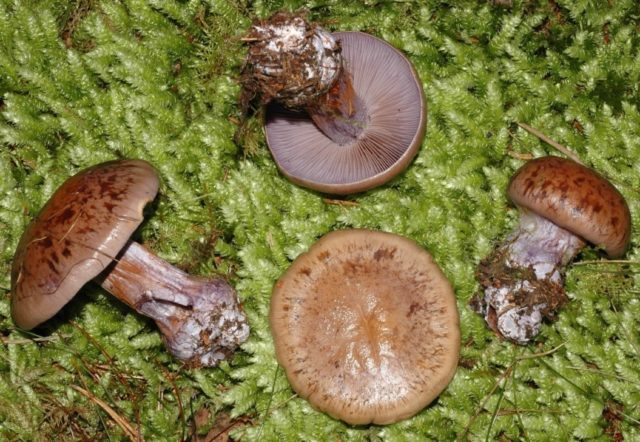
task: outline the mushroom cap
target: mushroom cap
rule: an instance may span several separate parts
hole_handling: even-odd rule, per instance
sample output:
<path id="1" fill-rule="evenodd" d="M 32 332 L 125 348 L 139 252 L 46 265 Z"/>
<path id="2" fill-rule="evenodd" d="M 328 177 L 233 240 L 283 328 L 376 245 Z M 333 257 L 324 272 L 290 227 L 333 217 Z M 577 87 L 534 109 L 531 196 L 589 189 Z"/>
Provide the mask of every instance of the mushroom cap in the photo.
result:
<path id="1" fill-rule="evenodd" d="M 546 156 L 528 162 L 518 170 L 512 178 L 508 187 L 508 195 L 515 204 L 525 208 L 547 219 L 561 227 L 604 249 L 611 258 L 623 256 L 629 244 L 631 231 L 631 216 L 625 199 L 613 185 L 595 171 L 570 160 L 552 156 Z"/>
<path id="2" fill-rule="evenodd" d="M 430 255 L 413 241 L 390 233 L 357 229 L 336 231 L 324 236 L 305 253 L 299 256 L 275 285 L 271 302 L 270 323 L 274 339 L 277 360 L 283 367 L 294 390 L 318 409 L 351 424 L 386 424 L 410 417 L 426 406 L 443 391 L 454 375 L 459 355 L 460 343 L 459 320 L 455 296 L 451 285 Z"/>
<path id="3" fill-rule="evenodd" d="M 72 177 L 62 184 L 23 233 L 14 257 L 11 276 L 11 312 L 14 323 L 21 328 L 29 330 L 55 315 L 77 292 L 83 285 L 103 271 L 114 259 L 143 220 L 143 207 L 154 198 L 158 190 L 159 182 L 155 169 L 147 162 L 140 160 L 121 160 L 103 163 L 84 170 Z"/>
<path id="4" fill-rule="evenodd" d="M 406 168 L 418 152 L 424 136 L 426 121 L 426 106 L 420 80 L 407 58 L 389 44 L 371 35 L 359 32 L 340 32 L 332 34 L 341 42 L 345 69 L 351 76 L 354 90 L 364 107 L 369 120 L 365 128 L 353 142 L 341 145 L 334 142 L 318 129 L 307 113 L 289 110 L 274 102 L 268 106 L 266 120 L 266 137 L 270 150 L 279 169 L 287 178 L 299 185 L 330 194 L 348 194 L 367 190 L 387 182 Z"/>

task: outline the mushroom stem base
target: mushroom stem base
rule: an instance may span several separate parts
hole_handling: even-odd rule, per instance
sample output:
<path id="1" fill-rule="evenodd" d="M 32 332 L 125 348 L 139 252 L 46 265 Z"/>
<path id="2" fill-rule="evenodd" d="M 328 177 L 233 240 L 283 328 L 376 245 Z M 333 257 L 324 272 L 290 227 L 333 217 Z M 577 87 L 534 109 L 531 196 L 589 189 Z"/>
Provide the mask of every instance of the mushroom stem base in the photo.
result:
<path id="1" fill-rule="evenodd" d="M 247 339 L 250 330 L 246 318 L 239 306 L 233 289 L 225 280 L 194 277 L 185 273 L 154 255 L 138 243 L 130 242 L 112 265 L 97 280 L 103 288 L 140 313 L 153 319 L 160 328 L 167 348 L 176 358 L 195 366 L 213 366 L 233 353 L 237 346 Z"/>
<path id="2" fill-rule="evenodd" d="M 527 344 L 538 334 L 544 319 L 551 320 L 555 318 L 555 312 L 567 302 L 562 271 L 563 267 L 576 255 L 585 244 L 582 239 L 549 221 L 530 212 L 522 211 L 518 228 L 490 255 L 480 263 L 477 273 L 477 278 L 482 287 L 482 292 L 475 295 L 470 302 L 472 308 L 484 317 L 489 327 L 500 336 L 522 345 Z"/>

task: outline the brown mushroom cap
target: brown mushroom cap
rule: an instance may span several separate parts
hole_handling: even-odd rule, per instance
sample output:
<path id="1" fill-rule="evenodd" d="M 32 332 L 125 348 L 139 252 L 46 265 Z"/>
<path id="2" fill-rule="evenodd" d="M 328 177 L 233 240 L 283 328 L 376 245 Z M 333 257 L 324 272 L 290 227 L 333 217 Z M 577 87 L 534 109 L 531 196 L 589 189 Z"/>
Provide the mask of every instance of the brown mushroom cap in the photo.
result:
<path id="1" fill-rule="evenodd" d="M 616 188 L 598 173 L 573 161 L 553 156 L 547 156 L 530 161 L 520 168 L 511 179 L 508 189 L 508 195 L 515 204 L 526 208 L 594 244 L 603 247 L 610 257 L 618 257 L 624 254 L 629 244 L 631 231 L 631 219 L 629 209 L 624 198 Z"/>
<path id="2" fill-rule="evenodd" d="M 326 235 L 310 248 L 308 252 L 299 256 L 275 285 L 271 302 L 270 319 L 277 357 L 295 391 L 318 409 L 351 424 L 387 424 L 412 416 L 428 404 L 442 392 L 454 375 L 457 365 L 460 343 L 459 321 L 454 292 L 449 282 L 428 253 L 411 240 L 394 234 L 364 230 L 341 230 Z"/>
<path id="3" fill-rule="evenodd" d="M 350 144 L 338 145 L 321 132 L 306 113 L 288 110 L 277 104 L 271 104 L 267 110 L 266 132 L 267 142 L 276 163 L 283 174 L 297 184 L 323 192 L 334 194 L 347 194 L 363 191 L 385 183 L 404 170 L 416 155 L 423 140 L 426 120 L 426 108 L 421 83 L 410 62 L 396 49 L 387 43 L 373 36 L 359 32 L 341 32 L 332 34 L 340 40 L 346 67 L 352 78 L 353 87 L 370 118 L 363 132 Z"/>
<path id="4" fill-rule="evenodd" d="M 86 282 L 95 277 L 105 269 L 128 241 L 130 236 L 143 221 L 143 207 L 156 196 L 159 183 L 156 171 L 150 164 L 141 160 L 123 160 L 103 163 L 85 170 L 70 178 L 57 190 L 24 232 L 16 251 L 12 267 L 11 284 L 12 297 L 11 310 L 14 323 L 24 329 L 30 329 L 50 318 L 64 306 Z"/>

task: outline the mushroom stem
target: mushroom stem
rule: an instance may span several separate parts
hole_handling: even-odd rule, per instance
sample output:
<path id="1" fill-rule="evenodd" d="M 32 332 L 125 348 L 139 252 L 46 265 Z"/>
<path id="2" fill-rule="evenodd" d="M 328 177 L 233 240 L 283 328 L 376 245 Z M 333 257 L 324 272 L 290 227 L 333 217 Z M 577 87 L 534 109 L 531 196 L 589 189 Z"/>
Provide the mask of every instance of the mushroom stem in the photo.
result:
<path id="1" fill-rule="evenodd" d="M 247 339 L 249 332 L 249 327 L 245 316 L 239 307 L 235 293 L 231 286 L 221 279 L 211 279 L 191 276 L 154 255 L 141 245 L 130 241 L 107 271 L 96 279 L 105 290 L 140 313 L 154 319 L 161 331 L 167 348 L 175 357 L 195 366 L 213 366 L 231 354 L 237 346 Z"/>
<path id="2" fill-rule="evenodd" d="M 583 239 L 556 225 L 550 221 L 527 210 L 522 210 L 518 227 L 494 252 L 481 262 L 478 272 L 478 279 L 484 290 L 472 300 L 472 307 L 485 318 L 490 328 L 505 338 L 520 344 L 526 344 L 538 334 L 543 318 L 552 319 L 555 313 L 566 301 L 562 270 L 586 244 Z"/>
<path id="3" fill-rule="evenodd" d="M 343 69 L 341 74 L 332 88 L 325 94 L 318 97 L 317 101 L 307 106 L 306 111 L 319 129 L 336 144 L 343 145 L 353 141 L 357 138 L 366 126 L 367 120 L 367 113 L 362 100 L 356 94 L 353 87 L 350 74 Z"/>

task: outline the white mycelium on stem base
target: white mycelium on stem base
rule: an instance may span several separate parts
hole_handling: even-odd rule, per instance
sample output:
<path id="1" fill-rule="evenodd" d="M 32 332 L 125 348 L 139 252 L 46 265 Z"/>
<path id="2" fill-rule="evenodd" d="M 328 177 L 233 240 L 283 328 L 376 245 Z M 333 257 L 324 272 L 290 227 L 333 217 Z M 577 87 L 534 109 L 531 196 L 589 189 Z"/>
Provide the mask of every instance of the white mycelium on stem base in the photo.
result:
<path id="1" fill-rule="evenodd" d="M 630 212 L 622 195 L 604 178 L 592 170 L 572 161 L 556 157 L 543 157 L 529 162 L 519 169 L 510 181 L 508 192 L 510 198 L 521 210 L 520 225 L 493 253 L 481 262 L 477 274 L 482 290 L 471 301 L 472 309 L 483 315 L 490 328 L 503 337 L 519 344 L 526 344 L 537 335 L 544 319 L 553 319 L 557 310 L 566 302 L 562 271 L 588 241 L 603 248 L 610 257 L 619 257 L 625 253 L 630 239 Z"/>
<path id="2" fill-rule="evenodd" d="M 270 20 L 253 25 L 245 40 L 249 43 L 250 58 L 257 81 L 264 83 L 264 100 L 276 99 L 289 107 L 298 108 L 307 105 L 321 94 L 327 93 L 342 72 L 342 60 L 338 44 L 332 36 L 321 28 L 309 24 L 301 17 L 278 14 Z"/>
<path id="3" fill-rule="evenodd" d="M 305 109 L 319 128 L 330 138 L 338 143 L 345 143 L 355 138 L 361 131 L 364 123 L 365 115 L 362 103 L 355 95 L 349 74 L 344 68 L 340 45 L 332 35 L 318 26 L 308 23 L 303 17 L 279 13 L 268 20 L 254 24 L 245 40 L 249 46 L 249 52 L 242 80 L 244 86 L 245 102 L 258 94 L 264 104 L 274 100 L 291 109 Z"/>
<path id="4" fill-rule="evenodd" d="M 484 288 L 483 297 L 477 308 L 489 324 L 504 337 L 520 344 L 525 344 L 539 332 L 544 317 L 550 317 L 566 300 L 562 270 L 580 250 L 586 244 L 581 238 L 539 216 L 527 211 L 522 211 L 518 228 L 496 251 L 481 264 L 480 278 Z"/>
<path id="5" fill-rule="evenodd" d="M 238 345 L 248 339 L 249 329 L 245 315 L 239 308 L 234 290 L 225 280 L 199 277 L 189 275 L 154 255 L 142 246 L 134 242 L 130 242 L 100 282 L 103 288 L 140 313 L 154 319 L 162 332 L 163 338 L 168 349 L 176 358 L 196 366 L 214 366 L 232 354 Z"/>

